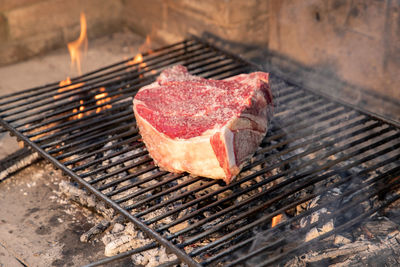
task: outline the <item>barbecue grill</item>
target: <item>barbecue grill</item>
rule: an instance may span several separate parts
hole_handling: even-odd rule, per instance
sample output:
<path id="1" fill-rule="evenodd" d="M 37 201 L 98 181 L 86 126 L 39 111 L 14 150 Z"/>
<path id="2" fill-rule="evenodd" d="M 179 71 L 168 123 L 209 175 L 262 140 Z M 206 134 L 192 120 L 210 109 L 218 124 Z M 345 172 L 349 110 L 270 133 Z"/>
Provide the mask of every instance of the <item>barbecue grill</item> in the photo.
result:
<path id="1" fill-rule="evenodd" d="M 379 212 L 400 198 L 399 186 L 400 182 L 400 124 L 297 85 L 288 78 L 270 74 L 270 81 L 275 101 L 275 114 L 268 133 L 260 147 L 235 181 L 228 185 L 221 181 L 181 174 L 171 174 L 156 167 L 146 151 L 135 124 L 131 100 L 139 88 L 152 82 L 164 68 L 176 64 L 185 65 L 192 74 L 208 78 L 221 79 L 241 73 L 255 71 L 261 68 L 198 38 L 192 37 L 181 42 L 143 54 L 143 61 L 125 60 L 75 78 L 68 84 L 53 83 L 0 97 L 0 124 L 28 148 L 40 155 L 137 226 L 153 240 L 151 244 L 95 262 L 89 266 L 104 264 L 159 246 L 164 246 L 177 256 L 177 260 L 163 264 L 168 267 L 183 262 L 190 266 L 226 265 L 233 266 L 255 261 L 260 267 L 284 262 L 293 255 L 334 234 L 345 231 Z M 331 208 L 333 203 L 341 203 L 338 207 L 306 226 L 300 227 L 301 221 L 321 210 Z M 308 231 L 314 227 L 321 227 L 333 218 L 335 223 L 333 228 L 313 238 L 307 238 Z M 286 218 L 272 228 L 271 221 L 275 216 L 285 214 Z M 330 200 L 311 207 L 310 202 L 328 196 Z M 303 205 L 308 205 L 303 211 L 292 211 Z M 365 206 L 365 202 L 375 201 L 374 205 Z M 332 194 L 339 190 L 341 194 Z"/>

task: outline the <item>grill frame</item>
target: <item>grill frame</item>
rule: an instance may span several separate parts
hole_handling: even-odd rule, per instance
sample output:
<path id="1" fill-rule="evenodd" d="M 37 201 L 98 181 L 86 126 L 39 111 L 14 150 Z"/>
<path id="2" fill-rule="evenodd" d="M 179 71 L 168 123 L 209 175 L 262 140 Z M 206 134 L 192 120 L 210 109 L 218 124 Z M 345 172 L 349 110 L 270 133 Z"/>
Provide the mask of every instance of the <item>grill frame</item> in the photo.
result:
<path id="1" fill-rule="evenodd" d="M 20 116 L 16 118 L 9 120 L 5 120 L 6 117 L 10 117 L 10 113 L 7 114 L 7 112 L 14 109 L 19 108 L 19 106 L 12 107 L 11 109 L 7 109 L 5 110 L 1 109 L 0 112 L 1 119 L 0 120 L 1 125 L 11 133 L 15 135 L 19 140 L 23 141 L 26 145 L 30 147 L 37 152 L 47 160 L 51 162 L 55 167 L 61 169 L 64 173 L 78 182 L 99 198 L 106 202 L 109 206 L 113 208 L 121 214 L 123 215 L 131 221 L 144 232 L 150 237 L 159 243 L 153 243 L 142 248 L 137 249 L 109 258 L 103 260 L 98 262 L 91 265 L 92 266 L 104 263 L 124 257 L 138 252 L 143 249 L 147 249 L 155 247 L 159 245 L 163 245 L 171 252 L 177 255 L 180 260 L 186 263 L 190 266 L 200 266 L 200 264 L 194 260 L 195 256 L 200 253 L 208 247 L 206 246 L 195 250 L 195 253 L 191 252 L 192 253 L 186 253 L 183 249 L 184 245 L 193 243 L 197 239 L 201 239 L 201 235 L 196 235 L 190 239 L 185 241 L 183 244 L 176 245 L 169 240 L 179 237 L 181 233 L 175 237 L 167 236 L 167 237 L 159 233 L 169 228 L 170 227 L 163 226 L 157 229 L 158 231 L 154 230 L 150 225 L 162 219 L 162 216 L 157 216 L 149 220 L 144 221 L 139 218 L 152 211 L 150 209 L 156 209 L 165 205 L 166 204 L 159 204 L 143 212 L 136 212 L 135 214 L 131 214 L 129 211 L 135 207 L 139 206 L 141 203 L 137 203 L 133 206 L 129 206 L 124 208 L 115 201 L 110 198 L 114 195 L 107 196 L 100 191 L 105 189 L 104 185 L 99 189 L 94 186 L 95 183 L 108 178 L 100 177 L 95 180 L 89 181 L 85 180 L 84 178 L 90 177 L 100 171 L 98 169 L 93 172 L 87 172 L 83 174 L 77 174 L 81 169 L 89 166 L 83 166 L 76 167 L 72 169 L 67 167 L 75 163 L 79 159 L 73 159 L 63 163 L 59 161 L 69 157 L 72 152 L 77 153 L 77 150 L 72 150 L 74 151 L 68 153 L 69 147 L 59 148 L 51 148 L 58 145 L 63 147 L 62 142 L 55 137 L 66 135 L 64 133 L 72 132 L 70 126 L 71 125 L 76 124 L 76 120 L 68 121 L 62 121 L 62 127 L 66 127 L 60 132 L 56 132 L 55 134 L 51 134 L 52 128 L 41 129 L 38 134 L 38 131 L 33 135 L 28 133 L 30 130 L 47 125 L 46 124 L 56 123 L 57 121 L 64 120 L 74 115 L 87 112 L 89 110 L 95 110 L 102 105 L 95 105 L 90 107 L 90 104 L 96 103 L 93 98 L 88 101 L 84 104 L 89 104 L 89 108 L 81 112 L 76 112 L 72 114 L 63 114 L 63 112 L 71 110 L 74 108 L 79 108 L 81 104 L 76 104 L 68 107 L 68 102 L 62 102 L 61 105 L 63 108 L 63 110 L 57 110 L 58 114 L 61 114 L 61 117 L 57 117 L 53 120 L 42 122 L 48 115 L 45 114 L 34 119 L 28 120 L 29 123 L 33 123 L 38 122 L 39 126 L 35 125 L 35 128 L 32 126 L 28 126 L 26 129 L 27 122 L 23 120 Z M 118 75 L 114 75 L 114 71 L 110 73 L 105 76 L 101 73 L 115 67 L 124 66 L 119 69 L 124 70 L 127 68 L 126 63 L 134 59 L 128 59 L 112 65 L 105 67 L 93 72 L 88 73 L 82 76 L 72 79 L 73 84 L 78 84 L 85 81 L 85 85 L 77 90 L 73 89 L 69 92 L 65 93 L 62 93 L 61 100 L 62 101 L 68 97 L 73 97 L 77 95 L 74 92 L 74 90 L 79 92 L 80 94 L 86 90 L 90 93 L 94 88 L 99 88 L 102 86 L 116 87 L 114 91 L 113 90 L 109 91 L 109 96 L 114 96 L 111 94 L 115 93 L 116 97 L 113 102 L 120 100 L 122 101 L 132 96 L 137 89 L 146 83 L 148 83 L 157 75 L 151 75 L 140 78 L 140 74 L 141 75 L 149 74 L 154 69 L 154 64 L 161 64 L 162 67 L 167 66 L 172 64 L 169 62 L 177 62 L 175 61 L 184 62 L 190 62 L 191 58 L 195 58 L 198 56 L 200 57 L 200 61 L 193 63 L 189 64 L 189 66 L 194 64 L 196 67 L 193 69 L 199 70 L 198 66 L 204 65 L 205 66 L 212 66 L 209 68 L 207 67 L 205 73 L 212 73 L 214 77 L 220 78 L 224 76 L 226 72 L 223 68 L 227 66 L 234 71 L 232 72 L 228 72 L 230 76 L 235 74 L 235 71 L 239 73 L 245 70 L 247 71 L 261 69 L 259 66 L 252 64 L 229 52 L 216 47 L 211 44 L 207 43 L 200 39 L 195 37 L 191 38 L 181 42 L 155 50 L 153 54 L 147 54 L 142 55 L 145 57 L 145 62 L 148 63 L 148 69 L 143 69 L 144 67 L 141 68 L 139 63 L 129 66 L 133 68 L 133 72 L 127 75 L 126 73 L 127 79 L 123 78 L 119 78 Z M 330 111 L 330 108 L 324 108 L 327 112 L 327 114 L 332 114 L 328 113 L 339 109 L 338 113 L 340 114 L 340 109 L 342 110 L 343 114 L 352 113 L 353 119 L 360 117 L 357 123 L 368 122 L 372 123 L 364 128 L 371 130 L 378 127 L 386 127 L 380 132 L 371 135 L 378 137 L 383 134 L 393 131 L 398 132 L 390 137 L 388 137 L 388 141 L 397 140 L 399 139 L 399 132 L 400 124 L 394 121 L 388 120 L 370 112 L 362 110 L 357 107 L 343 102 L 339 100 L 323 94 L 319 92 L 312 91 L 302 87 L 302 86 L 297 84 L 288 77 L 284 77 L 283 80 L 280 76 L 273 75 L 274 82 L 281 81 L 286 84 L 284 88 L 289 88 L 287 95 L 284 94 L 285 90 L 282 91 L 278 97 L 279 98 L 283 97 L 284 99 L 286 96 L 286 101 L 290 101 L 288 103 L 295 101 L 296 97 L 302 95 L 306 95 L 306 100 L 303 100 L 304 104 L 299 110 L 299 111 L 303 110 L 303 112 L 314 111 L 315 115 L 322 116 L 311 107 L 308 107 L 307 104 L 311 98 L 312 99 L 317 99 L 321 103 L 327 103 L 332 106 Z M 6 96 L 0 97 L 0 102 L 4 104 L 4 99 L 15 97 L 19 100 L 14 102 L 23 101 L 25 101 L 26 97 L 18 97 L 19 95 L 28 94 L 33 94 L 33 97 L 36 97 L 35 93 L 39 92 L 37 98 L 34 98 L 34 100 L 38 100 L 43 94 L 42 91 L 50 97 L 57 95 L 57 93 L 53 93 L 55 89 L 59 89 L 57 83 L 52 83 L 54 84 L 50 84 L 40 87 L 38 87 L 26 90 L 22 92 L 16 93 Z M 302 173 L 297 177 L 298 179 L 311 178 L 311 182 L 301 184 L 297 187 L 304 188 L 309 184 L 313 184 L 315 181 L 323 179 L 323 177 L 328 177 L 330 176 L 323 171 L 328 170 L 332 172 L 332 175 L 336 175 L 341 169 L 330 169 L 337 166 L 334 164 L 336 163 L 328 162 L 327 161 L 326 166 L 321 166 L 321 170 L 317 171 L 314 167 L 309 173 Z M 112 121 L 111 118 L 113 118 L 114 114 L 109 112 L 108 110 L 104 110 L 97 115 L 93 113 L 83 118 L 86 120 L 94 119 L 91 122 L 94 126 L 105 118 L 109 118 L 110 126 L 119 121 Z M 243 183 L 243 180 L 235 182 L 230 185 L 223 187 L 217 190 L 206 195 L 205 199 L 215 196 L 219 193 L 225 192 L 229 188 L 233 188 L 239 184 Z M 187 178 L 184 184 L 176 186 L 166 190 L 159 193 L 161 196 L 167 193 L 166 191 L 170 190 L 174 190 L 181 187 L 194 183 L 200 180 L 200 178 Z M 88 135 L 88 140 L 84 139 L 80 139 L 79 141 L 75 141 L 78 146 L 80 142 L 86 145 L 78 149 L 83 150 L 94 147 L 93 143 L 85 144 L 86 141 L 90 141 L 90 139 L 97 139 L 96 134 L 94 135 Z M 169 51 L 169 49 L 175 50 L 172 48 L 183 45 L 183 48 L 177 50 L 178 52 L 183 50 L 183 57 L 180 58 L 175 56 L 170 56 L 170 53 L 166 54 L 162 54 L 164 50 L 165 51 Z M 125 125 L 121 125 L 121 129 L 113 129 L 108 133 L 113 134 L 111 133 L 115 132 L 116 136 L 126 134 L 129 136 L 133 134 L 137 136 L 137 131 L 133 130 L 120 134 L 119 131 L 129 127 Z M 355 141 L 350 142 L 354 145 L 351 145 L 347 144 L 343 146 L 343 149 L 335 148 L 339 152 L 344 151 L 350 148 L 350 147 L 358 145 L 363 143 L 367 140 L 374 139 L 372 138 L 364 138 L 359 139 L 360 144 Z M 243 179 L 252 180 L 248 177 L 256 177 L 263 174 L 267 172 L 265 169 L 272 171 L 274 166 L 270 166 L 263 169 L 255 174 L 249 175 Z M 363 149 L 359 149 L 358 152 L 353 152 L 355 153 L 336 159 L 340 163 L 347 158 L 352 159 L 352 157 L 362 154 Z M 129 84 L 129 85 L 134 85 L 128 91 L 129 94 L 123 95 L 118 94 L 118 88 L 121 88 Z M 399 170 L 395 168 L 393 173 L 388 172 L 387 174 L 383 173 L 382 179 L 385 179 L 391 175 L 396 179 L 399 172 Z M 280 133 L 279 132 L 274 135 L 269 135 L 264 142 L 272 141 L 276 138 L 279 138 L 279 135 L 285 135 L 285 131 Z M 280 213 L 277 211 L 283 212 L 287 206 L 284 206 L 280 209 L 272 213 L 266 217 L 261 218 L 266 221 L 273 216 Z M 274 179 L 277 179 L 286 175 L 291 175 L 294 171 L 291 167 L 287 173 L 283 172 L 275 175 L 276 176 Z M 264 265 L 274 263 L 289 253 L 286 253 L 274 258 L 269 260 L 269 262 L 265 262 Z M 23 112 L 29 112 L 30 108 L 35 108 L 40 104 L 31 104 L 35 102 L 31 100 L 27 108 L 22 108 Z M 257 183 L 252 187 L 258 188 L 262 185 L 274 180 L 271 178 L 267 178 L 266 180 Z M 212 185 L 216 185 L 220 182 L 216 181 L 212 181 L 208 180 L 208 182 L 202 186 L 205 188 L 211 187 Z M 194 47 L 199 46 L 201 50 L 195 50 L 195 56 L 194 56 L 188 52 L 193 45 Z M 130 106 L 126 102 L 122 102 L 117 105 L 117 108 L 123 109 Z M 131 116 L 133 121 L 133 115 L 132 108 L 124 113 L 124 118 Z M 202 60 L 206 59 L 208 60 L 204 53 L 202 49 L 209 51 L 210 55 L 210 62 L 202 61 Z M 283 126 L 283 128 L 288 127 L 288 129 L 290 125 L 297 125 L 297 122 L 293 120 L 293 121 L 286 122 Z M 282 195 L 270 200 L 269 204 L 270 203 L 274 203 L 280 200 L 284 197 Z M 193 205 L 191 200 L 191 202 L 183 204 L 178 208 L 183 210 L 185 206 L 189 207 Z M 279 186 L 283 188 L 283 187 L 287 187 L 293 182 L 282 182 Z M 237 209 L 239 206 L 232 206 L 223 211 L 224 213 L 228 213 L 231 211 L 228 209 Z M 273 145 L 265 147 L 263 153 L 273 150 Z M 328 143 L 324 143 L 312 149 L 323 149 Z M 360 217 L 360 218 L 349 224 L 355 224 L 363 219 L 368 215 L 365 215 Z M 258 195 L 260 198 L 268 192 L 271 191 L 271 193 L 275 192 L 268 189 L 268 190 L 262 192 Z M 217 205 L 215 204 L 210 204 L 200 209 L 200 211 L 195 212 L 200 213 L 202 209 L 206 210 L 210 208 L 210 205 Z M 45 134 L 50 132 L 49 135 L 40 136 L 39 139 L 29 139 L 36 136 Z M 396 196 L 387 203 L 388 206 L 392 202 L 397 200 L 399 198 Z M 373 193 L 376 194 L 381 191 L 388 190 L 387 186 L 379 189 L 379 191 Z M 296 93 L 291 93 L 297 89 L 301 90 L 300 94 L 296 95 Z M 371 145 L 365 148 L 367 152 L 375 146 Z M 224 61 L 228 62 L 226 66 L 222 65 L 223 66 L 217 65 Z M 124 159 L 113 164 L 116 166 L 122 162 L 127 161 Z M 263 205 L 265 206 L 257 206 L 256 210 L 262 210 L 263 207 L 268 205 Z M 299 159 L 301 152 L 300 154 L 296 154 L 293 160 Z M 88 133 L 92 132 L 96 132 L 96 129 L 89 130 L 84 130 Z M 100 130 L 105 125 L 104 122 L 98 126 Z M 330 140 L 329 144 L 333 145 L 337 140 Z M 72 142 L 68 144 L 70 147 L 74 147 L 76 144 Z M 93 84 L 94 84 L 93 88 L 89 86 L 92 79 L 94 80 Z M 17 121 L 22 119 L 22 122 L 15 125 L 12 124 Z M 209 260 L 205 260 L 207 261 L 200 263 L 203 264 L 207 264 L 212 262 Z M 159 52 L 167 58 L 165 59 L 159 57 Z M 297 136 L 293 134 L 292 141 L 296 141 Z M 311 242 L 316 242 L 324 237 L 319 237 Z M 374 155 L 371 155 L 364 158 L 364 160 L 370 158 L 372 159 Z M 174 177 L 169 178 L 171 181 L 176 180 L 178 176 Z M 121 118 L 121 113 L 117 113 L 116 118 Z M 59 155 L 56 154 L 64 150 L 68 151 Z M 56 124 L 58 125 L 54 125 L 55 129 L 59 128 L 61 124 Z M 79 137 L 82 133 L 77 131 L 76 137 Z M 320 126 L 322 131 L 326 130 L 325 126 Z M 163 180 L 159 183 L 168 183 L 168 179 L 164 181 Z M 174 265 L 179 261 L 175 261 L 168 264 Z M 69 138 L 74 140 L 75 136 L 72 134 Z M 307 140 L 308 144 L 312 144 L 313 140 Z M 274 145 L 280 147 L 283 143 L 279 143 Z M 150 160 L 144 159 L 143 162 L 145 164 Z M 77 130 L 81 125 L 77 124 L 75 127 Z M 104 133 L 96 133 L 100 136 L 104 136 Z M 322 135 L 314 139 L 319 141 Z M 307 149 L 304 153 L 307 155 L 310 153 Z M 397 161 L 400 159 L 397 157 L 391 157 Z M 244 191 L 239 191 L 239 196 L 242 195 Z M 327 137 L 332 136 L 326 132 L 325 135 Z M 345 142 L 346 138 L 344 137 L 338 137 L 338 139 L 342 138 Z M 300 126 L 291 131 L 303 128 Z M 253 211 L 249 211 L 249 215 L 255 212 L 254 209 Z M 227 200 L 219 200 L 219 202 L 223 203 Z M 48 100 L 47 103 L 51 105 L 52 101 Z M 353 132 L 348 134 L 349 137 L 355 133 Z M 289 143 L 291 143 L 290 139 L 284 141 Z M 379 143 L 375 147 L 380 147 L 379 146 L 380 141 L 374 144 Z M 251 168 L 249 167 L 245 167 L 244 171 Z M 213 70 L 213 64 L 217 64 L 215 68 Z M 354 122 L 354 126 L 361 125 Z M 397 184 L 390 184 L 390 186 L 397 186 Z M 200 191 L 202 187 L 200 187 L 195 189 Z M 147 197 L 144 202 L 145 203 L 149 201 Z M 195 229 L 195 226 L 191 225 L 190 228 Z M 218 256 L 220 257 L 213 259 L 215 260 L 223 257 L 222 256 Z M 98 153 L 99 149 L 95 149 L 96 153 Z M 49 154 L 55 154 L 58 156 L 52 156 Z M 157 199 L 157 195 L 151 197 Z M 251 200 L 245 200 L 249 203 L 251 203 Z M 176 212 L 176 210 L 172 210 L 172 214 Z M 146 188 L 143 193 L 150 189 Z M 388 161 L 388 164 L 394 162 L 392 161 Z M 222 245 L 224 243 L 219 244 L 218 242 L 217 246 Z M 188 195 L 194 192 L 187 192 Z M 141 81 L 138 85 L 136 81 Z M 21 131 L 20 127 L 25 127 Z M 339 129 L 336 129 L 336 133 L 338 133 Z M 103 143 L 103 139 L 98 142 Z M 149 170 L 154 167 L 149 166 Z M 229 220 L 225 223 L 227 224 L 231 221 Z M 235 263 L 240 263 L 243 261 L 238 261 Z M 118 73 L 118 67 L 115 73 Z M 137 176 L 137 173 L 131 176 Z M 307 198 L 311 197 L 313 195 L 309 195 Z M 106 78 L 109 74 L 111 77 Z M 46 143 L 47 140 L 50 140 L 50 142 Z M 257 153 L 262 154 L 259 150 Z M 229 67 L 231 63 L 233 67 Z M 90 96 L 94 96 L 93 92 Z M 23 106 L 27 104 L 23 102 Z M 51 106 L 55 108 L 59 106 Z M 328 130 L 330 126 L 326 126 Z M 364 132 L 359 130 L 361 134 Z M 49 148 L 53 149 L 45 151 Z M 84 155 L 82 156 L 86 157 L 89 155 Z M 95 164 L 91 162 L 87 164 Z M 306 166 L 311 162 L 307 162 Z M 342 170 L 343 169 L 347 170 L 343 166 Z M 165 174 L 160 174 L 161 177 Z M 329 116 L 326 114 L 328 120 Z M 110 186 L 109 183 L 105 185 Z M 194 200 L 199 202 L 201 200 Z M 245 205 L 247 202 L 245 204 L 241 203 L 241 205 Z M 153 61 L 157 62 L 152 64 Z M 85 97 L 91 98 L 86 95 Z M 104 167 L 107 169 L 109 166 Z M 307 99 L 308 95 L 310 99 L 309 99 Z M 104 107 L 107 104 L 103 104 Z M 313 112 L 309 113 L 313 115 Z M 308 117 L 312 117 L 309 114 Z M 121 121 L 125 121 L 122 118 Z M 345 127 L 351 127 L 347 125 Z M 392 152 L 388 150 L 388 153 Z M 328 153 L 332 153 L 332 150 Z M 141 155 L 145 157 L 145 154 Z M 319 162 L 316 159 L 315 162 Z M 295 192 L 299 189 L 297 189 L 293 192 Z M 255 196 L 253 196 L 249 199 L 251 199 Z M 305 201 L 302 198 L 301 201 Z M 374 213 L 368 213 L 370 215 Z M 189 231 L 186 228 L 185 231 Z M 212 231 L 216 231 L 213 228 Z M 117 144 L 120 145 L 119 141 Z M 200 68 L 200 73 L 202 71 Z M 131 93 L 132 89 L 134 91 Z M 71 101 L 78 100 L 75 99 Z M 321 119 L 319 117 L 319 122 Z M 249 188 L 245 190 L 250 190 Z M 246 243 L 248 240 L 246 238 Z M 187 58 L 184 57 L 187 55 Z M 45 109 L 44 111 L 49 110 Z M 150 176 L 149 180 L 152 177 Z M 198 223 L 196 224 L 203 225 Z M 277 103 L 280 105 L 281 103 Z M 122 106 L 118 106 L 120 104 Z M 127 139 L 131 141 L 131 139 Z M 277 165 L 278 167 L 281 165 Z M 220 213 L 216 213 L 220 215 Z M 171 235 L 173 236 L 177 234 Z M 398 147 L 394 148 L 397 149 Z M 156 69 L 159 70 L 159 68 Z M 112 177 L 112 175 L 109 176 Z M 291 204 L 294 205 L 294 203 Z M 207 220 L 204 221 L 207 222 Z M 313 103 L 315 102 L 310 102 Z M 53 115 L 54 117 L 54 112 Z M 344 128 L 347 129 L 349 128 Z M 400 145 L 400 140 L 399 143 Z M 164 172 L 159 172 L 162 173 Z M 125 179 L 127 178 L 122 178 Z M 340 229 L 342 228 L 337 228 Z M 235 234 L 230 234 L 233 235 Z"/>

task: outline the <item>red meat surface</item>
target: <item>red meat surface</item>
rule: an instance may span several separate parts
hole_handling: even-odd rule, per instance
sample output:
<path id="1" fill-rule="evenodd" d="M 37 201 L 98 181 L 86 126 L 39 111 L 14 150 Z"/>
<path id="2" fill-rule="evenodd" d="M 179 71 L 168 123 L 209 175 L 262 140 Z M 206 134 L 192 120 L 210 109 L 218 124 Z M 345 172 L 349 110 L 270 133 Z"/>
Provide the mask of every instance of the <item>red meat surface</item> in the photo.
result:
<path id="1" fill-rule="evenodd" d="M 160 167 L 172 172 L 187 172 L 196 175 L 219 179 L 223 179 L 228 183 L 239 173 L 242 166 L 245 162 L 256 150 L 267 131 L 269 117 L 272 110 L 272 98 L 268 81 L 268 73 L 258 72 L 238 75 L 224 80 L 218 80 L 206 79 L 189 74 L 185 67 L 178 65 L 163 71 L 155 82 L 140 89 L 134 99 L 134 112 L 141 135 L 151 156 Z"/>

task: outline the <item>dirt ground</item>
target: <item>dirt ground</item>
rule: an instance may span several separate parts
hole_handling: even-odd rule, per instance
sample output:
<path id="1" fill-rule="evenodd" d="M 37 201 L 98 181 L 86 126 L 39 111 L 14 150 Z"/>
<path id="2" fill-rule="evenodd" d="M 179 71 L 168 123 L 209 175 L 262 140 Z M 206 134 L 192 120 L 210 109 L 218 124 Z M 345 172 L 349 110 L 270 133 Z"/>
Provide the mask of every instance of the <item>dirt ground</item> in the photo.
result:
<path id="1" fill-rule="evenodd" d="M 79 240 L 80 235 L 87 231 L 100 219 L 96 215 L 65 200 L 57 194 L 59 181 L 67 179 L 42 160 L 12 175 L 0 182 L 0 267 L 13 266 L 80 266 L 104 258 L 104 245 L 98 241 L 83 243 Z M 0 95 L 2 95 L 64 79 L 68 76 L 77 76 L 76 71 L 71 70 L 68 52 L 65 48 L 16 64 L 0 67 Z M 87 72 L 114 63 L 135 55 L 138 51 L 138 47 L 144 42 L 144 38 L 126 30 L 121 32 L 89 42 L 89 48 L 81 70 Z M 6 133 L 0 133 L 0 160 L 19 149 L 17 141 Z M 127 266 L 125 261 L 121 266 Z"/>
<path id="2" fill-rule="evenodd" d="M 40 161 L 10 177 L 0 184 L 0 199 L 1 203 L 0 210 L 1 217 L 0 222 L 0 244 L 8 253 L 4 252 L 4 257 L 0 252 L 0 262 L 5 266 L 20 266 L 15 262 L 11 262 L 10 259 L 15 259 L 28 266 L 79 266 L 103 257 L 104 246 L 101 242 L 83 243 L 79 241 L 80 235 L 91 228 L 98 219 L 95 215 L 60 198 L 55 192 L 59 191 L 58 184 L 63 178 L 61 174 L 43 161 Z"/>

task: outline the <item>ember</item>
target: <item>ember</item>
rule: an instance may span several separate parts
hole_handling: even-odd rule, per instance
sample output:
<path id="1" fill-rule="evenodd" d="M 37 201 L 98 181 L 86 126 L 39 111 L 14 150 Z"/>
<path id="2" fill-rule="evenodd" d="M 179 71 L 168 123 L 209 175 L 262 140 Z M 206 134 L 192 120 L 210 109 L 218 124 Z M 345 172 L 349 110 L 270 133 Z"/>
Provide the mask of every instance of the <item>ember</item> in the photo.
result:
<path id="1" fill-rule="evenodd" d="M 272 218 L 271 227 L 274 227 L 281 222 L 282 218 L 282 214 L 279 214 Z"/>
<path id="2" fill-rule="evenodd" d="M 60 88 L 56 91 L 59 93 L 63 93 L 63 92 L 71 90 L 83 86 L 84 83 L 78 83 L 72 84 L 70 77 L 66 77 L 68 78 L 59 82 L 59 86 Z M 54 95 L 54 99 L 57 99 L 61 97 L 61 94 L 57 94 L 59 95 Z"/>

